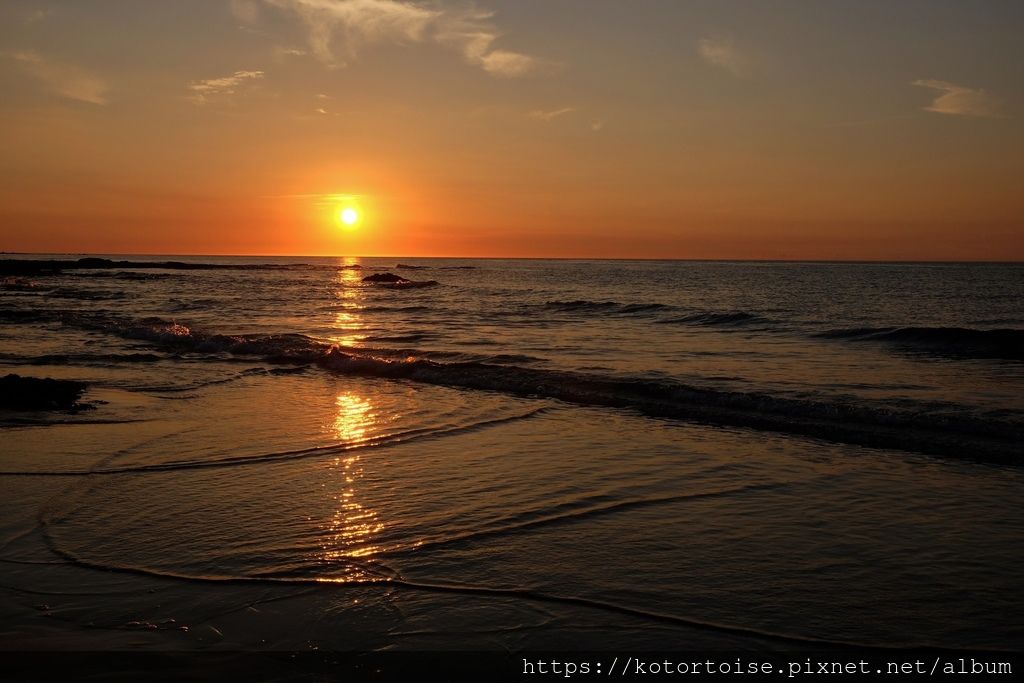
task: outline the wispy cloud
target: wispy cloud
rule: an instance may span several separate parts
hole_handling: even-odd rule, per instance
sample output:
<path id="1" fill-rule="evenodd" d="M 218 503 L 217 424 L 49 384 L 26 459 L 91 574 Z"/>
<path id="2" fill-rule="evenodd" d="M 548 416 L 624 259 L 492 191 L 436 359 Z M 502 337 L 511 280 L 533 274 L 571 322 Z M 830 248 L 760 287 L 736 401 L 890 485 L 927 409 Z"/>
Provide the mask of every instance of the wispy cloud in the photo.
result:
<path id="1" fill-rule="evenodd" d="M 453 9 L 443 7 L 439 4 L 428 7 L 402 0 L 264 0 L 267 4 L 295 13 L 306 25 L 311 52 L 322 62 L 333 67 L 340 67 L 355 59 L 362 48 L 372 43 L 391 43 L 404 44 L 431 43 L 459 51 L 467 63 L 478 67 L 495 76 L 510 77 L 521 76 L 533 71 L 541 65 L 540 60 L 525 54 L 493 47 L 500 35 L 492 22 L 494 13 L 473 8 Z"/>
<path id="2" fill-rule="evenodd" d="M 738 76 L 746 75 L 748 68 L 748 61 L 735 46 L 734 42 L 731 38 L 723 37 L 709 37 L 698 41 L 698 53 L 707 63 L 724 69 Z"/>
<path id="3" fill-rule="evenodd" d="M 106 94 L 109 88 L 103 80 L 86 70 L 76 65 L 57 62 L 44 58 L 33 51 L 15 52 L 12 57 L 29 73 L 37 79 L 50 91 L 66 98 L 97 105 L 107 104 Z"/>
<path id="4" fill-rule="evenodd" d="M 237 71 L 229 76 L 190 82 L 186 88 L 191 92 L 190 99 L 197 104 L 203 104 L 213 97 L 234 95 L 244 84 L 263 78 L 264 72 L 257 70 Z"/>
<path id="5" fill-rule="evenodd" d="M 1000 102 L 982 89 L 973 89 L 943 81 L 931 79 L 920 79 L 912 82 L 913 85 L 934 89 L 941 92 L 925 110 L 937 113 L 966 116 L 985 117 L 1000 117 Z"/>
<path id="6" fill-rule="evenodd" d="M 555 110 L 535 110 L 531 111 L 527 114 L 530 118 L 541 121 L 547 122 L 576 110 L 572 107 L 566 107 Z"/>

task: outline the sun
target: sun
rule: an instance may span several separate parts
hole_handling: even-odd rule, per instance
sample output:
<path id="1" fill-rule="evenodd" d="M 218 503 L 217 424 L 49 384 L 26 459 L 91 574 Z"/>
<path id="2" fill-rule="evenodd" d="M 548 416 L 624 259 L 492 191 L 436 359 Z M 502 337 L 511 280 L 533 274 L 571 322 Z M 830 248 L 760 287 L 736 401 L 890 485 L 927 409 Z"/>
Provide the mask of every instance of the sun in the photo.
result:
<path id="1" fill-rule="evenodd" d="M 359 213 L 355 208 L 347 207 L 340 210 L 338 214 L 338 219 L 344 226 L 353 226 L 359 221 Z"/>

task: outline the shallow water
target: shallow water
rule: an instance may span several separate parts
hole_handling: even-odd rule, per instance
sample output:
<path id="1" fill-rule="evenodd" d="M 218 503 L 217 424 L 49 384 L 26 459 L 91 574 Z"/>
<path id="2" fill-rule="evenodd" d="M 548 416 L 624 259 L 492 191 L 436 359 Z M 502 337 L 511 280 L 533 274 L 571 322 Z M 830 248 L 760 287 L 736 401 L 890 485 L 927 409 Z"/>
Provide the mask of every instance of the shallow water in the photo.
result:
<path id="1" fill-rule="evenodd" d="M 4 413 L 0 474 L 8 642 L 26 646 L 65 637 L 144 647 L 459 647 L 647 645 L 778 646 L 809 641 L 1012 648 L 1024 634 L 1020 445 L 1024 430 L 1024 267 L 1018 265 L 824 264 L 363 259 L 174 259 L 246 267 L 196 270 L 79 270 L 32 278 L 33 287 L 0 293 L 0 359 L 4 372 L 86 380 L 94 410 L 52 416 Z M 394 290 L 365 284 L 361 277 L 384 270 L 440 285 Z M 274 606 L 277 621 L 258 613 L 265 600 Z M 156 623 L 153 632 L 136 632 L 131 622 Z M 67 630 L 92 624 L 88 637 Z"/>

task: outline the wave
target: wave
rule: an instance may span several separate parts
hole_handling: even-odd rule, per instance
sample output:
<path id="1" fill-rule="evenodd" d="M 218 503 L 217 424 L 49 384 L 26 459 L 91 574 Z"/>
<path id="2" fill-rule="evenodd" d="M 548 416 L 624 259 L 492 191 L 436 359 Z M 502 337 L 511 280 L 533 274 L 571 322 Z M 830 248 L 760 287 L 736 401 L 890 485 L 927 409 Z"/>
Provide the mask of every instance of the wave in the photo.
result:
<path id="1" fill-rule="evenodd" d="M 430 311 L 432 307 L 421 305 L 410 305 L 408 306 L 366 306 L 359 310 L 365 312 L 397 313 L 420 312 Z"/>
<path id="2" fill-rule="evenodd" d="M 29 309 L 15 308 L 0 308 L 0 322 L 13 323 L 56 322 L 57 322 L 65 312 L 56 310 Z"/>
<path id="3" fill-rule="evenodd" d="M 599 313 L 616 316 L 656 316 L 655 322 L 659 324 L 667 324 L 724 327 L 735 327 L 751 325 L 771 326 L 776 322 L 756 314 L 743 311 L 689 311 L 684 315 L 673 317 L 664 317 L 664 315 L 686 311 L 676 306 L 653 302 L 623 303 L 612 301 L 570 300 L 572 301 L 549 301 L 543 305 L 545 309 L 566 312 Z"/>
<path id="4" fill-rule="evenodd" d="M 404 335 L 390 335 L 367 336 L 364 340 L 372 342 L 399 343 L 414 343 L 423 341 L 434 338 L 435 334 L 425 332 L 423 333 L 412 333 Z"/>
<path id="5" fill-rule="evenodd" d="M 628 304 L 622 305 L 618 312 L 622 314 L 644 313 L 648 312 L 666 310 L 673 308 L 665 304 L 655 303 L 639 303 L 637 304 Z"/>
<path id="6" fill-rule="evenodd" d="M 224 575 L 192 574 L 178 570 L 174 571 L 89 559 L 59 545 L 44 528 L 45 537 L 49 547 L 66 562 L 77 566 L 113 572 L 199 583 L 227 584 L 315 586 L 319 588 L 332 584 L 339 587 L 375 586 L 387 589 L 508 599 L 517 599 L 540 604 L 560 604 L 608 612 L 670 625 L 757 639 L 816 646 L 894 649 L 904 646 L 884 645 L 871 645 L 838 639 L 819 638 L 758 628 L 732 625 L 667 613 L 653 611 L 600 599 L 559 594 L 524 588 L 495 587 L 480 585 L 416 581 L 381 572 L 384 568 L 352 558 L 345 559 L 354 569 L 361 570 L 359 578 L 334 579 L 322 576 L 282 575 Z"/>
<path id="7" fill-rule="evenodd" d="M 169 357 L 150 353 L 101 353 L 97 354 L 77 353 L 49 354 L 34 356 L 25 356 L 8 353 L 0 353 L 0 362 L 27 365 L 115 365 L 123 363 L 149 363 L 165 360 Z"/>
<path id="8" fill-rule="evenodd" d="M 1024 360 L 1024 329 L 979 329 L 955 327 L 863 327 L 859 328 L 828 330 L 814 335 L 821 338 L 858 342 L 878 342 L 929 353 L 958 357 Z"/>
<path id="9" fill-rule="evenodd" d="M 222 304 L 222 300 L 211 298 L 203 298 L 183 299 L 171 298 L 166 301 L 167 311 L 180 312 L 202 310 L 211 310 Z"/>
<path id="10" fill-rule="evenodd" d="M 873 403 L 785 398 L 751 392 L 739 392 L 699 388 L 671 381 L 620 378 L 572 372 L 470 362 L 445 364 L 427 360 L 395 361 L 352 355 L 333 348 L 317 362 L 326 369 L 347 374 L 410 380 L 467 389 L 497 391 L 511 394 L 555 399 L 582 405 L 630 409 L 646 415 L 693 421 L 718 426 L 737 427 L 797 434 L 853 444 L 960 457 L 968 457 L 1005 462 L 1017 462 L 1020 438 L 1024 437 L 1024 424 L 1007 420 L 936 414 L 927 410 L 914 411 Z"/>
<path id="11" fill-rule="evenodd" d="M 755 314 L 742 311 L 732 311 L 728 312 L 699 312 L 680 317 L 658 321 L 664 324 L 682 324 L 704 326 L 741 326 L 755 324 L 768 324 L 773 322 L 766 318 Z"/>
<path id="12" fill-rule="evenodd" d="M 91 272 L 76 272 L 68 274 L 76 278 L 99 279 L 111 279 L 131 281 L 140 281 L 163 280 L 171 278 L 179 278 L 184 276 L 182 274 L 172 273 L 154 273 L 122 271 L 115 272 L 101 271 Z"/>
<path id="13" fill-rule="evenodd" d="M 398 269 L 415 270 L 444 270 L 448 271 L 461 270 L 474 270 L 478 268 L 475 266 L 431 266 L 399 263 L 394 266 Z"/>
<path id="14" fill-rule="evenodd" d="M 265 375 L 273 372 L 261 367 L 254 367 L 223 377 L 202 381 L 193 382 L 181 385 L 132 385 L 128 387 L 133 391 L 146 393 L 167 394 L 190 393 L 204 388 L 232 383 L 256 375 Z M 296 370 L 303 370 L 306 366 L 298 366 Z"/>
<path id="15" fill-rule="evenodd" d="M 483 361 L 489 363 L 506 364 L 529 363 L 545 363 L 547 359 L 521 354 L 495 354 L 484 358 Z"/>
<path id="16" fill-rule="evenodd" d="M 897 643 L 866 643 L 835 637 L 822 637 L 761 627 L 712 621 L 708 619 L 660 611 L 584 595 L 550 592 L 534 588 L 486 585 L 410 579 L 378 560 L 346 558 L 348 567 L 357 571 L 357 575 L 334 578 L 318 573 L 278 573 L 232 574 L 194 573 L 180 568 L 170 569 L 150 567 L 119 561 L 92 559 L 62 545 L 54 532 L 56 524 L 53 513 L 41 513 L 40 525 L 46 545 L 63 561 L 82 567 L 126 574 L 219 585 L 271 585 L 359 587 L 377 586 L 384 589 L 520 600 L 532 603 L 580 607 L 679 627 L 748 638 L 758 641 L 773 641 L 808 647 L 875 649 L 880 651 L 916 648 L 935 649 L 936 645 L 919 642 Z M 987 653 L 1002 652 L 991 648 L 981 650 Z"/>
<path id="17" fill-rule="evenodd" d="M 112 291 L 81 289 L 69 287 L 61 287 L 46 292 L 47 296 L 55 298 L 70 299 L 89 301 L 120 300 L 128 298 L 128 294 L 123 291 Z"/>
<path id="18" fill-rule="evenodd" d="M 299 334 L 255 335 L 226 335 L 197 332 L 184 325 L 156 318 L 137 321 L 78 317 L 75 323 L 133 339 L 144 340 L 168 349 L 260 357 L 268 363 L 314 364 L 334 373 L 420 382 L 444 386 L 558 400 L 579 405 L 626 409 L 654 417 L 678 419 L 725 427 L 735 427 L 801 435 L 850 444 L 996 462 L 1019 463 L 1019 444 L 1024 437 L 1024 421 L 1012 417 L 941 412 L 926 406 L 895 406 L 865 399 L 791 398 L 760 393 L 698 387 L 667 379 L 634 378 L 473 361 L 442 362 L 376 350 L 349 350 Z"/>
<path id="19" fill-rule="evenodd" d="M 417 553 L 425 549 L 477 542 L 486 538 L 506 535 L 527 529 L 572 523 L 582 520 L 623 511 L 683 502 L 687 502 L 740 495 L 752 492 L 776 490 L 787 487 L 787 483 L 760 483 L 702 492 L 685 492 L 658 496 L 634 497 L 615 495 L 598 495 L 577 500 L 558 503 L 542 510 L 517 513 L 482 524 L 471 530 L 426 540 L 418 540 L 408 549 Z"/>
<path id="20" fill-rule="evenodd" d="M 285 451 L 207 459 L 194 459 L 135 465 L 96 467 L 85 470 L 28 470 L 0 472 L 0 476 L 36 477 L 41 476 L 80 477 L 170 472 L 200 469 L 218 469 L 322 457 L 350 451 L 383 448 L 481 431 L 497 426 L 526 420 L 545 413 L 549 407 L 544 406 L 521 413 L 495 417 L 468 423 L 415 428 L 393 433 L 376 435 L 346 442 Z"/>
<path id="21" fill-rule="evenodd" d="M 674 307 L 659 303 L 632 303 L 626 304 L 613 301 L 601 301 L 573 300 L 571 301 L 549 301 L 544 304 L 544 308 L 551 310 L 563 311 L 596 312 L 606 312 L 612 314 L 636 314 L 670 310 Z"/>
<path id="22" fill-rule="evenodd" d="M 546 308 L 556 310 L 575 311 L 580 310 L 584 311 L 601 310 L 617 308 L 622 305 L 617 302 L 611 301 L 597 302 L 585 300 L 574 300 L 572 301 L 548 301 L 545 305 Z"/>

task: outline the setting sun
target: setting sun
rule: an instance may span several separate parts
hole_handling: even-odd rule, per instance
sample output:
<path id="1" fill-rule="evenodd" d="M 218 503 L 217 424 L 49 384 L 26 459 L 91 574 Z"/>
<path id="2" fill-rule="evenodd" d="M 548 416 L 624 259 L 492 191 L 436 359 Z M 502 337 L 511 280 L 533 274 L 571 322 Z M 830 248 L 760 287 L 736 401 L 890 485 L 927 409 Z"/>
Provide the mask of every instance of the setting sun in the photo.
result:
<path id="1" fill-rule="evenodd" d="M 346 207 L 341 210 L 338 215 L 338 218 L 341 223 L 346 226 L 353 226 L 359 221 L 359 214 L 357 210 L 350 207 Z"/>

